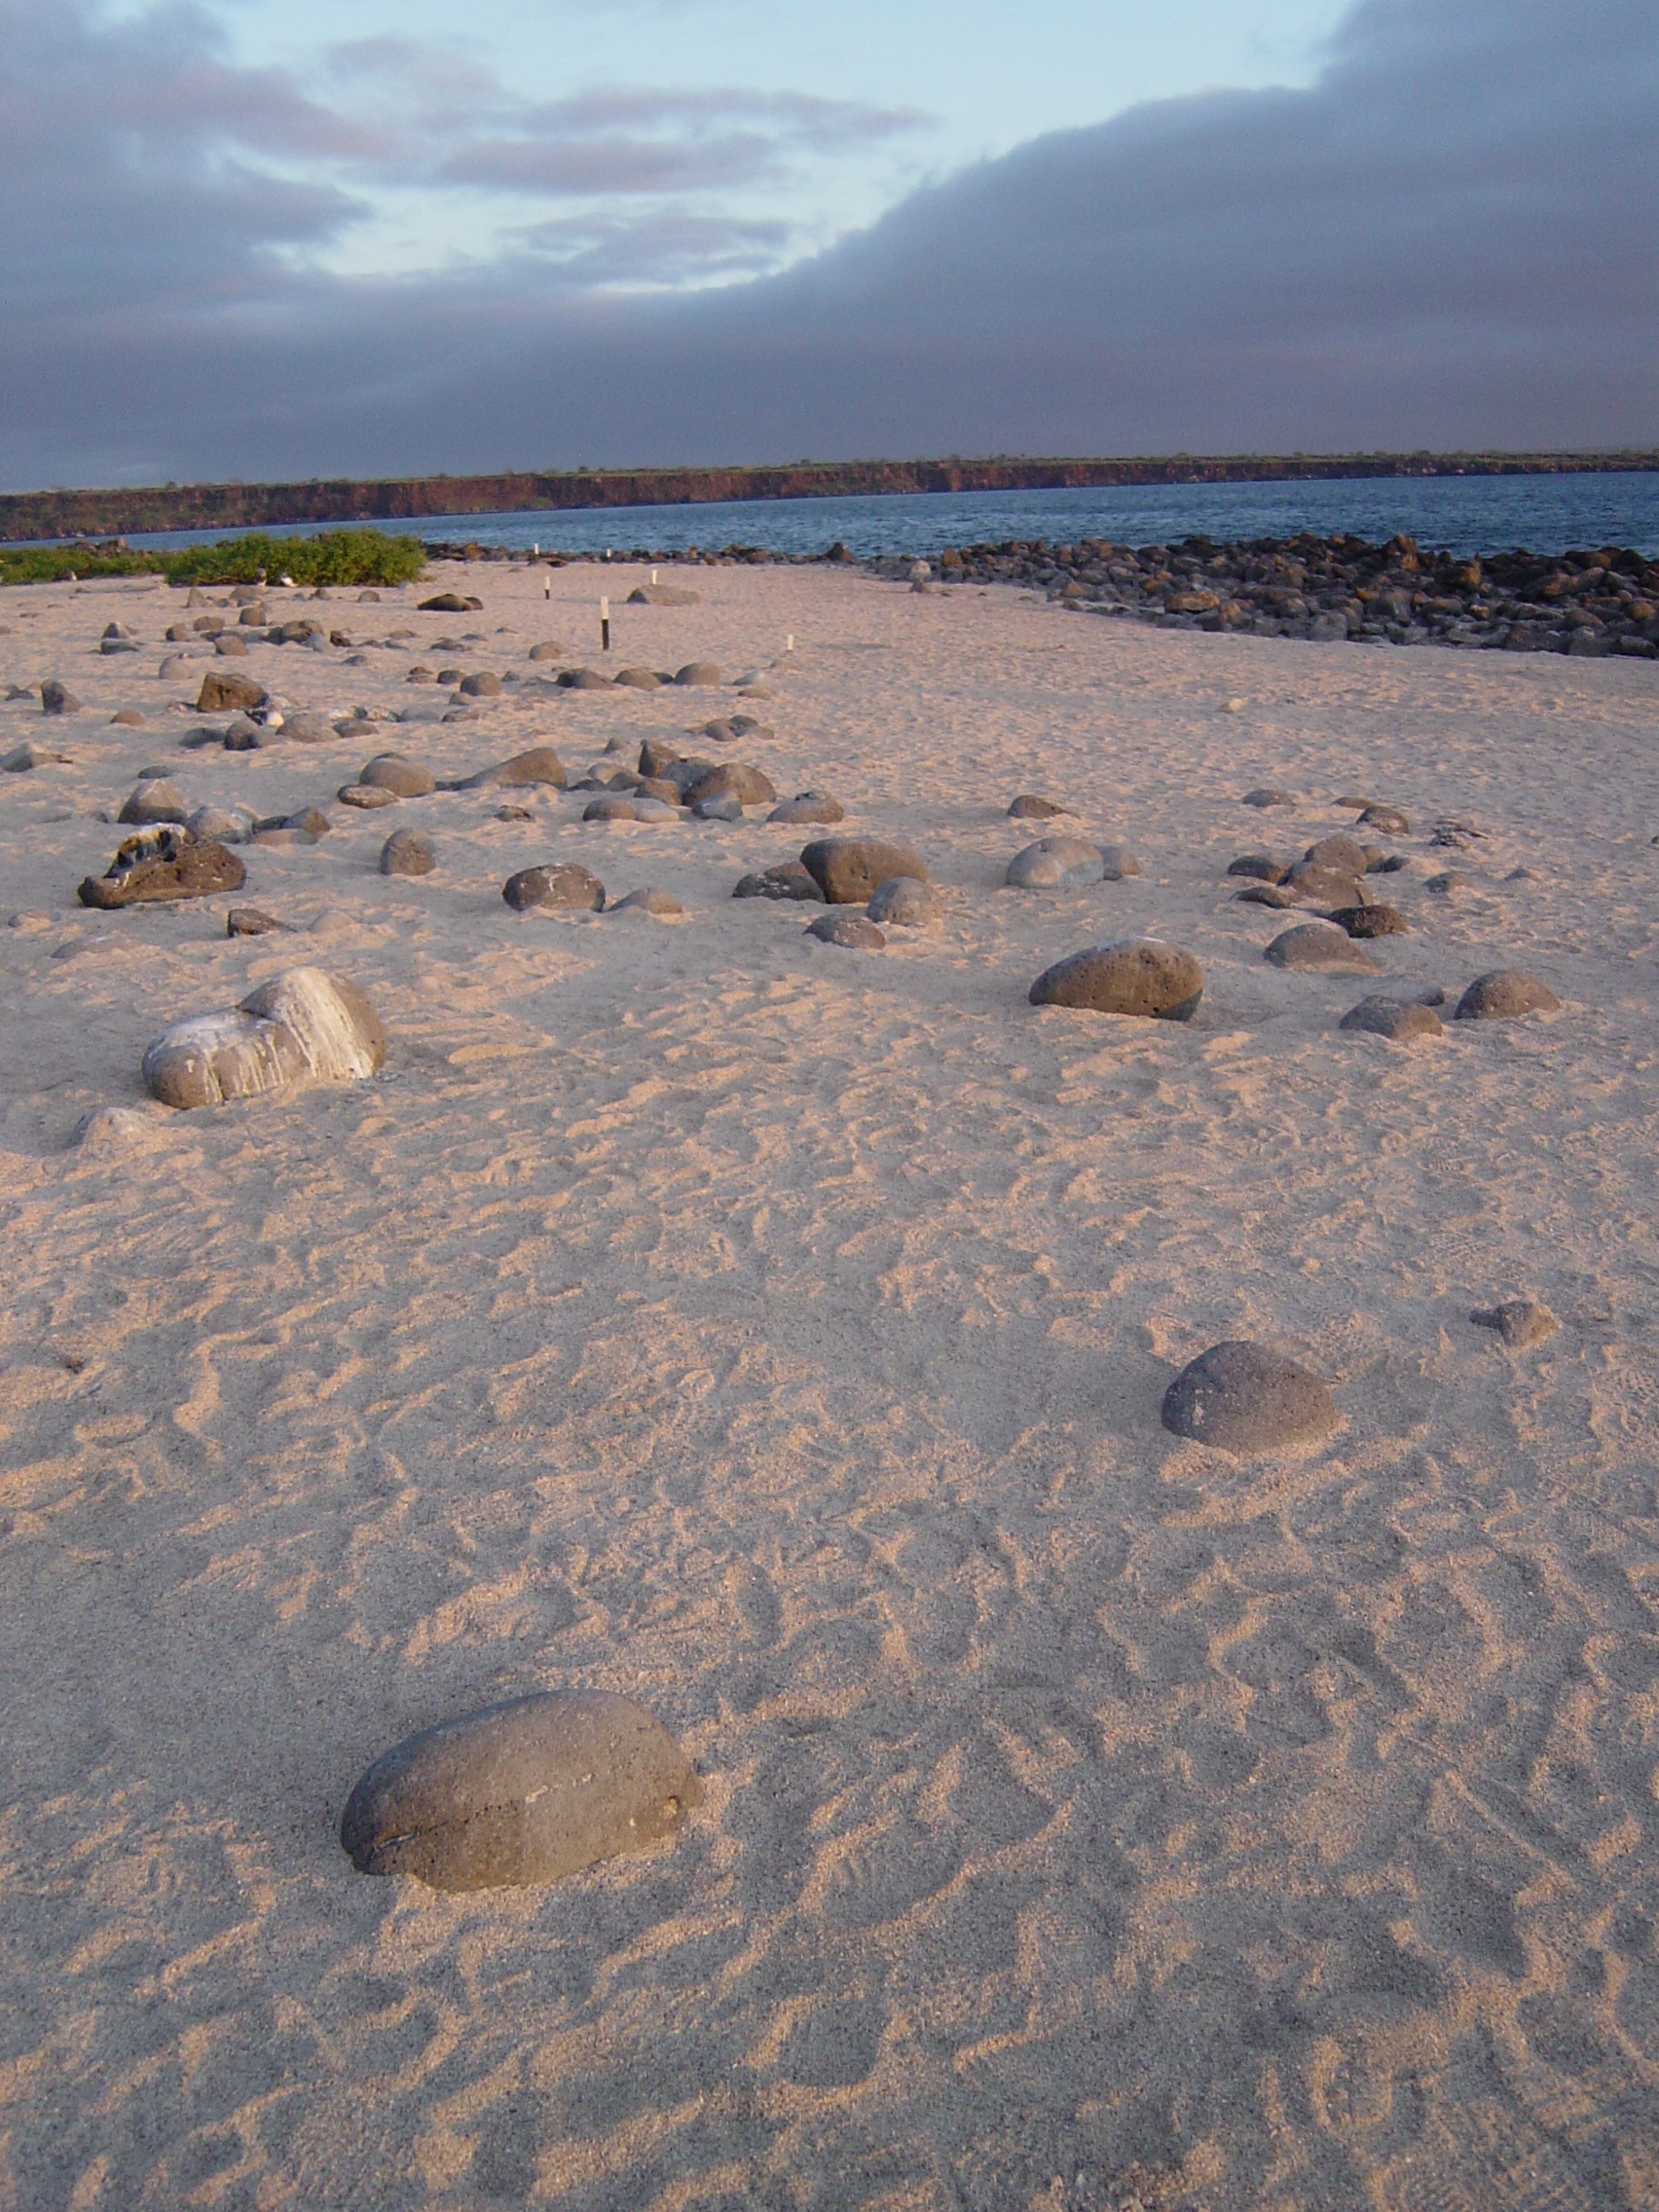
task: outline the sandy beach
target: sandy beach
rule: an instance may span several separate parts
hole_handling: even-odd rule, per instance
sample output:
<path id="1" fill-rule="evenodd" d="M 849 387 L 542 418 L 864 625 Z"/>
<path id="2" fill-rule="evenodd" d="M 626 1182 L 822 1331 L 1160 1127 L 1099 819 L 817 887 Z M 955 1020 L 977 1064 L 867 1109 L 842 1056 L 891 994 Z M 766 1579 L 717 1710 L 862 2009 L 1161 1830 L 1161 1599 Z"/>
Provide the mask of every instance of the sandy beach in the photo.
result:
<path id="1" fill-rule="evenodd" d="M 1 756 L 29 740 L 69 757 L 0 778 L 0 2204 L 9 2212 L 560 2207 L 562 2212 L 1176 2212 L 1376 2206 L 1379 2212 L 1632 2212 L 1659 2203 L 1659 682 L 1652 664 L 1165 634 L 969 586 L 926 593 L 823 569 L 675 569 L 700 606 L 624 606 L 642 571 L 454 565 L 368 606 L 341 591 L 321 612 L 357 649 L 265 645 L 156 675 L 185 594 L 149 583 L 0 592 Z M 706 1795 L 676 1839 L 551 1887 L 456 1896 L 353 1871 L 337 1832 L 355 1777 L 409 1732 L 520 1691 L 579 1687 L 640 1699 L 694 1757 Z M 394 749 L 449 779 L 549 743 L 571 774 L 625 765 L 647 737 L 742 759 L 925 856 L 945 916 L 868 954 L 807 940 L 818 907 L 730 895 L 817 832 L 746 820 L 583 823 L 584 793 L 445 791 L 366 814 L 335 802 L 372 753 Z M 1402 1047 L 1337 1027 L 1374 982 L 1268 965 L 1286 915 L 1240 903 L 1227 865 L 1351 829 L 1358 797 L 1404 810 L 1387 894 L 1413 926 L 1366 946 L 1382 975 L 1460 990 L 1493 968 L 1538 977 L 1563 1008 Z M 378 1077 L 179 1115 L 145 1101 L 138 1067 L 152 1038 L 301 963 L 351 978 L 378 1009 L 390 1050 Z M 241 893 L 106 914 L 75 903 L 124 835 L 115 813 L 154 764 L 195 804 L 329 813 L 326 836 L 247 843 Z M 1330 1382 L 1343 1425 L 1310 1450 L 1245 1461 L 1164 1431 L 1160 1399 L 1183 1363 L 1227 1337 L 1276 1346 Z M 1202 963 L 1204 1000 L 1184 1025 L 1032 1007 L 1033 977 L 1067 952 L 1130 934 L 1168 938 Z M 192 751 L 205 669 L 245 670 L 298 712 L 421 717 L 334 742 Z M 1021 791 L 1074 810 L 1053 828 L 1132 847 L 1143 872 L 1077 892 L 1006 889 Z M 515 869 L 564 860 L 682 901 L 684 915 L 513 913 L 500 891 Z M 555 690 L 538 641 L 597 666 L 599 594 L 616 615 L 610 666 L 719 663 L 719 689 Z M 413 663 L 519 676 L 456 721 Z M 1511 1297 L 1547 1304 L 1560 1333 L 1522 1350 L 1469 1316 Z M 383 877 L 376 857 L 393 828 L 432 839 L 432 874 Z M 693 733 L 746 702 L 767 731 L 716 750 Z M 257 904 L 293 934 L 228 939 L 227 906 Z M 416 612 L 442 588 L 479 594 L 481 612 Z M 50 677 L 86 705 L 43 716 Z M 100 655 L 112 620 L 142 649 Z"/>

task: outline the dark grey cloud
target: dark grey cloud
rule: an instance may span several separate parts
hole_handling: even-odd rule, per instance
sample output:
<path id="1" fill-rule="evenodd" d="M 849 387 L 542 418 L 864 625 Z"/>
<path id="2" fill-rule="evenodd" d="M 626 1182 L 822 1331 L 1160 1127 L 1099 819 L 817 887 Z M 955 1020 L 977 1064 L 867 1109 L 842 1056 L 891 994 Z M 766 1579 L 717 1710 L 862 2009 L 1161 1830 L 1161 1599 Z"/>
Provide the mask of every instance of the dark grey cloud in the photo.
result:
<path id="1" fill-rule="evenodd" d="M 348 129 L 290 86 L 265 107 L 264 138 L 182 133 L 159 193 L 204 247 L 203 289 L 172 283 L 119 209 L 125 271 L 106 292 L 69 258 L 57 291 L 5 251 L 9 315 L 0 329 L 0 476 L 10 483 L 219 474 L 285 475 L 938 452 L 1117 452 L 1659 443 L 1659 14 L 1644 0 L 1367 0 L 1349 15 L 1309 91 L 1223 93 L 1150 106 L 1092 129 L 1051 135 L 915 194 L 869 230 L 785 273 L 678 297 L 632 297 L 617 285 L 698 267 L 698 240 L 653 249 L 692 216 L 670 196 L 627 221 L 613 200 L 523 236 L 506 258 L 439 279 L 343 282 L 307 274 L 296 250 L 347 221 L 341 186 L 274 189 L 263 219 L 246 183 L 272 132 Z M 586 138 L 549 123 L 547 146 L 687 136 L 684 129 L 620 106 Z M 542 140 L 475 86 L 464 134 L 443 148 Z M 338 176 L 404 158 L 367 127 L 331 156 Z M 183 63 L 207 67 L 200 20 L 175 8 L 164 19 Z M 714 256 L 764 250 L 702 219 Z M 703 123 L 714 143 L 756 127 L 733 108 Z M 124 171 L 100 154 L 85 212 Z"/>

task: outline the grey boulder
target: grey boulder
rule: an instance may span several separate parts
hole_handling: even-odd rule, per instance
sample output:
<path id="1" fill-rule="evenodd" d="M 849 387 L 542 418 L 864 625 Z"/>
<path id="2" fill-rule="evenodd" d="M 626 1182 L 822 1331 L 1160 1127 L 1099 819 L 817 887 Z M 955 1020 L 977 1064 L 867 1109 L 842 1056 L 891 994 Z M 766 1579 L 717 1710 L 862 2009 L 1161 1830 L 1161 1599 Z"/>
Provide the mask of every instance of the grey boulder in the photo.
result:
<path id="1" fill-rule="evenodd" d="M 1370 955 L 1343 930 L 1325 924 L 1301 924 L 1283 933 L 1265 948 L 1264 958 L 1275 967 L 1294 972 L 1377 974 L 1376 966 Z"/>
<path id="2" fill-rule="evenodd" d="M 830 794 L 810 790 L 777 805 L 766 819 L 772 824 L 809 826 L 831 826 L 844 820 L 844 809 Z"/>
<path id="3" fill-rule="evenodd" d="M 399 830 L 387 838 L 379 858 L 379 872 L 386 876 L 418 877 L 431 873 L 437 865 L 435 853 L 429 839 L 414 830 Z"/>
<path id="4" fill-rule="evenodd" d="M 1532 1014 L 1559 1011 L 1562 1001 L 1542 983 L 1519 971 L 1493 971 L 1475 979 L 1462 993 L 1453 1016 L 1458 1020 L 1518 1018 Z"/>
<path id="5" fill-rule="evenodd" d="M 827 904 L 866 904 L 879 886 L 895 876 L 907 876 L 923 882 L 931 881 L 925 863 L 912 849 L 874 838 L 837 837 L 811 842 L 801 850 L 800 863 L 816 882 Z"/>
<path id="6" fill-rule="evenodd" d="M 926 929 L 938 927 L 943 918 L 943 904 L 938 893 L 931 884 L 906 876 L 898 876 L 878 886 L 867 904 L 866 915 L 871 922 L 882 926 Z"/>
<path id="7" fill-rule="evenodd" d="M 1076 952 L 1048 969 L 1030 988 L 1030 1003 L 1149 1018 L 1186 1021 L 1196 1014 L 1203 993 L 1203 976 L 1198 960 L 1185 950 L 1154 939 L 1124 939 Z"/>
<path id="8" fill-rule="evenodd" d="M 146 1050 L 141 1069 L 146 1088 L 163 1104 L 182 1110 L 219 1104 L 231 1099 L 284 1088 L 302 1081 L 348 1082 L 369 1077 L 385 1063 L 387 1041 L 369 1001 L 355 985 L 312 968 L 289 969 L 259 987 L 234 1010 L 186 1020 L 168 1029 Z"/>
<path id="9" fill-rule="evenodd" d="M 806 932 L 807 937 L 817 941 L 841 947 L 872 951 L 885 950 L 886 940 L 882 930 L 865 915 L 843 910 L 830 912 L 814 921 Z"/>
<path id="10" fill-rule="evenodd" d="M 1361 1001 L 1344 1016 L 1339 1026 L 1346 1032 L 1373 1034 L 1399 1044 L 1444 1036 L 1444 1025 L 1432 1007 L 1409 999 L 1376 994 Z"/>
<path id="11" fill-rule="evenodd" d="M 1010 887 L 1025 889 L 1079 889 L 1104 880 L 1105 861 L 1099 849 L 1083 839 L 1063 835 L 1044 838 L 1022 850 L 1008 866 L 1005 880 Z"/>
<path id="12" fill-rule="evenodd" d="M 604 884 L 586 868 L 571 863 L 558 866 L 537 866 L 519 871 L 507 879 L 502 895 L 505 902 L 517 911 L 565 910 L 602 911 L 605 905 Z"/>

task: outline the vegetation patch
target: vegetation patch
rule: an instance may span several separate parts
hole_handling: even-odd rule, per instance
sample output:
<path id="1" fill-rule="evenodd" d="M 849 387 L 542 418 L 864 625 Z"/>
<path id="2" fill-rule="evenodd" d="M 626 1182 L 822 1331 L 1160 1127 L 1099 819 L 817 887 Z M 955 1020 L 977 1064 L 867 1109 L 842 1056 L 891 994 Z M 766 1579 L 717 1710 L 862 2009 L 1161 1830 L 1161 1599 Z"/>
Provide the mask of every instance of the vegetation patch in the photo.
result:
<path id="1" fill-rule="evenodd" d="M 415 580 L 424 570 L 424 550 L 418 539 L 367 529 L 330 531 L 306 538 L 274 538 L 262 533 L 176 550 L 134 550 L 119 539 L 54 546 L 0 546 L 0 586 L 141 574 L 162 574 L 171 583 L 220 585 L 276 581 L 285 575 L 305 586 L 394 585 Z"/>

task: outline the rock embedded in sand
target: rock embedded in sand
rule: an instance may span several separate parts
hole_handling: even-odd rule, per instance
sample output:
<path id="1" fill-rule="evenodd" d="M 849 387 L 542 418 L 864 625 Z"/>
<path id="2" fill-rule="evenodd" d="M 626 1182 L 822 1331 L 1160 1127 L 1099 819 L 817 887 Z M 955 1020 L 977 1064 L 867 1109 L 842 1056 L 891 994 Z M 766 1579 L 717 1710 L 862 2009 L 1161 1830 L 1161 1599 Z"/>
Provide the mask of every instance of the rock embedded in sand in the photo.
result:
<path id="1" fill-rule="evenodd" d="M 1361 946 L 1340 929 L 1324 924 L 1302 924 L 1281 934 L 1267 946 L 1263 957 L 1272 964 L 1291 972 L 1377 974 L 1376 964 Z"/>
<path id="2" fill-rule="evenodd" d="M 25 741 L 0 759 L 0 771 L 14 774 L 26 773 L 45 765 L 66 763 L 68 756 L 50 748 L 38 745 L 31 741 Z"/>
<path id="3" fill-rule="evenodd" d="M 1009 865 L 1004 878 L 1007 886 L 1023 889 L 1080 889 L 1104 880 L 1106 865 L 1099 849 L 1082 838 L 1061 835 L 1044 838 L 1023 849 Z"/>
<path id="4" fill-rule="evenodd" d="M 281 725 L 283 736 L 290 741 L 307 744 L 330 742 L 342 733 L 325 717 L 305 713 L 284 716 Z"/>
<path id="5" fill-rule="evenodd" d="M 584 867 L 572 864 L 538 866 L 518 871 L 507 880 L 502 895 L 505 902 L 517 911 L 565 910 L 602 911 L 606 903 L 603 882 Z"/>
<path id="6" fill-rule="evenodd" d="M 611 1857 L 638 1851 L 675 1832 L 703 1796 L 702 1786 L 684 1753 L 654 1716 L 637 1704 L 608 1692 L 536 1694 L 498 1704 L 411 1737 L 375 1760 L 353 1788 L 341 1822 L 341 1843 L 361 1873 L 410 1875 L 435 1889 L 456 1892 L 557 1882 Z"/>
<path id="7" fill-rule="evenodd" d="M 214 670 L 207 673 L 203 678 L 196 704 L 197 712 L 211 713 L 235 710 L 246 712 L 261 708 L 267 703 L 267 692 L 255 680 L 230 672 Z"/>
<path id="8" fill-rule="evenodd" d="M 1398 909 L 1386 903 L 1379 902 L 1338 908 L 1328 918 L 1351 939 L 1368 940 L 1409 932 L 1411 924 Z"/>
<path id="9" fill-rule="evenodd" d="M 459 791 L 468 791 L 487 788 L 518 789 L 535 787 L 567 788 L 567 774 L 563 763 L 553 747 L 545 746 L 532 749 L 479 771 L 449 788 Z"/>
<path id="10" fill-rule="evenodd" d="M 628 796 L 612 793 L 607 793 L 589 801 L 582 813 L 583 822 L 633 822 L 639 819 L 636 800 Z"/>
<path id="11" fill-rule="evenodd" d="M 82 711 L 82 701 L 57 679 L 46 680 L 40 687 L 40 693 L 43 713 L 49 716 L 61 716 Z"/>
<path id="12" fill-rule="evenodd" d="M 694 661 L 686 664 L 676 671 L 673 680 L 675 684 L 683 687 L 717 687 L 722 682 L 721 671 L 716 663 Z"/>
<path id="13" fill-rule="evenodd" d="M 612 679 L 585 665 L 572 670 L 562 670 L 556 681 L 560 687 L 566 689 L 588 690 L 612 687 Z"/>
<path id="14" fill-rule="evenodd" d="M 681 901 L 667 890 L 646 886 L 627 894 L 607 910 L 618 912 L 641 912 L 657 918 L 670 918 L 682 915 L 685 910 Z"/>
<path id="15" fill-rule="evenodd" d="M 541 641 L 530 647 L 527 657 L 533 663 L 555 661 L 563 657 L 564 649 L 560 643 L 549 641 Z"/>
<path id="16" fill-rule="evenodd" d="M 643 776 L 655 779 L 662 776 L 666 770 L 682 761 L 682 756 L 679 750 L 665 740 L 649 738 L 641 744 L 637 771 Z"/>
<path id="17" fill-rule="evenodd" d="M 1294 807 L 1297 802 L 1292 793 L 1272 787 L 1258 787 L 1243 794 L 1240 803 L 1261 810 Z"/>
<path id="18" fill-rule="evenodd" d="M 1019 820 L 1048 820 L 1063 815 L 1069 810 L 1037 794 L 1021 793 L 1015 797 L 1007 810 L 1009 818 Z"/>
<path id="19" fill-rule="evenodd" d="M 374 810 L 399 803 L 398 794 L 385 787 L 354 784 L 340 787 L 336 794 L 340 802 L 355 810 Z"/>
<path id="20" fill-rule="evenodd" d="M 813 922 L 805 934 L 814 940 L 841 947 L 872 951 L 885 950 L 886 940 L 882 930 L 866 916 L 842 909 L 828 913 Z"/>
<path id="21" fill-rule="evenodd" d="M 615 686 L 619 687 L 649 691 L 662 687 L 664 680 L 656 672 L 639 667 L 627 667 L 618 671 L 613 680 Z"/>
<path id="22" fill-rule="evenodd" d="M 291 926 L 254 907 L 232 907 L 227 914 L 227 938 L 255 937 L 276 933 L 291 934 Z"/>
<path id="23" fill-rule="evenodd" d="M 844 809 L 830 793 L 813 791 L 798 793 L 775 807 L 767 819 L 772 824 L 807 826 L 816 825 L 830 826 L 844 820 Z"/>
<path id="24" fill-rule="evenodd" d="M 189 816 L 186 826 L 191 836 L 199 841 L 214 840 L 227 845 L 242 843 L 251 837 L 256 827 L 255 819 L 248 809 L 206 805 L 197 809 Z"/>
<path id="25" fill-rule="evenodd" d="M 120 809 L 118 820 L 121 824 L 137 827 L 187 823 L 191 811 L 174 787 L 165 779 L 145 779 L 140 781 Z"/>
<path id="26" fill-rule="evenodd" d="M 694 808 L 712 798 L 733 798 L 740 808 L 773 803 L 777 796 L 775 788 L 762 772 L 744 762 L 728 761 L 713 766 L 685 791 L 685 802 Z"/>
<path id="27" fill-rule="evenodd" d="M 1196 1014 L 1203 993 L 1203 977 L 1198 962 L 1187 951 L 1156 939 L 1124 939 L 1074 953 L 1044 972 L 1030 988 L 1029 1003 L 1148 1018 L 1186 1021 Z"/>
<path id="28" fill-rule="evenodd" d="M 419 610 L 457 613 L 471 611 L 482 611 L 482 602 L 475 598 L 447 591 L 419 603 Z"/>
<path id="29" fill-rule="evenodd" d="M 1268 856 L 1259 854 L 1239 855 L 1230 864 L 1226 872 L 1229 877 L 1243 877 L 1275 886 L 1285 883 L 1290 873 L 1289 867 Z"/>
<path id="30" fill-rule="evenodd" d="M 1366 847 L 1360 840 L 1345 832 L 1325 837 L 1310 845 L 1303 855 L 1303 866 L 1359 878 L 1366 874 L 1374 859 L 1382 857 L 1374 849 Z"/>
<path id="31" fill-rule="evenodd" d="M 1382 803 L 1374 802 L 1365 805 L 1360 815 L 1360 823 L 1385 834 L 1410 835 L 1411 822 L 1405 814 L 1396 809 Z"/>
<path id="32" fill-rule="evenodd" d="M 1477 1309 L 1470 1313 L 1471 1323 L 1499 1332 L 1508 1346 L 1519 1349 L 1530 1348 L 1550 1340 L 1559 1331 L 1559 1321 L 1545 1305 L 1529 1299 L 1505 1300 L 1491 1309 Z"/>
<path id="33" fill-rule="evenodd" d="M 192 1018 L 171 1027 L 145 1051 L 141 1073 L 150 1094 L 166 1106 L 186 1111 L 282 1088 L 303 1081 L 349 1082 L 371 1076 L 385 1063 L 385 1035 L 368 1000 L 354 984 L 308 967 L 286 971 L 258 987 L 233 1011 Z"/>
<path id="34" fill-rule="evenodd" d="M 700 605 L 700 596 L 696 591 L 683 587 L 656 584 L 646 584 L 636 587 L 629 595 L 626 604 L 647 606 L 686 607 Z"/>
<path id="35" fill-rule="evenodd" d="M 220 657 L 247 657 L 247 646 L 245 641 L 234 631 L 226 631 L 213 640 L 215 654 Z"/>
<path id="36" fill-rule="evenodd" d="M 461 696 L 469 698 L 496 698 L 502 694 L 502 685 L 500 678 L 491 671 L 480 671 L 463 676 L 458 688 Z"/>
<path id="37" fill-rule="evenodd" d="M 827 904 L 865 904 L 883 882 L 903 874 L 926 883 L 932 881 L 923 859 L 910 848 L 873 838 L 834 837 L 808 843 L 799 854 L 800 863 L 816 882 Z"/>
<path id="38" fill-rule="evenodd" d="M 943 903 L 932 885 L 911 877 L 899 876 L 880 884 L 866 906 L 867 917 L 877 925 L 923 929 L 930 929 L 940 925 L 943 917 Z"/>
<path id="39" fill-rule="evenodd" d="M 383 754 L 368 761 L 358 775 L 358 785 L 377 789 L 398 799 L 421 797 L 434 793 L 437 782 L 429 770 L 396 754 Z"/>
<path id="40" fill-rule="evenodd" d="M 1255 1456 L 1316 1441 L 1330 1434 L 1338 1426 L 1338 1411 L 1325 1383 L 1303 1367 L 1246 1341 L 1229 1340 L 1212 1346 L 1189 1364 L 1167 1388 L 1161 1406 L 1161 1423 L 1169 1432 L 1243 1456 Z"/>
<path id="41" fill-rule="evenodd" d="M 1259 904 L 1275 910 L 1286 911 L 1294 909 L 1301 903 L 1287 888 L 1264 882 L 1253 882 L 1237 895 L 1235 903 Z"/>
<path id="42" fill-rule="evenodd" d="M 436 867 L 436 856 L 430 841 L 419 831 L 405 829 L 394 832 L 386 840 L 379 858 L 379 870 L 384 876 L 424 877 Z"/>
<path id="43" fill-rule="evenodd" d="M 1459 1020 L 1519 1018 L 1533 1014 L 1559 1011 L 1562 1001 L 1544 984 L 1519 971 L 1493 971 L 1475 978 L 1462 993 L 1453 1017 Z"/>
<path id="44" fill-rule="evenodd" d="M 1445 1036 L 1444 1025 L 1432 1008 L 1413 1000 L 1375 994 L 1363 1000 L 1343 1016 L 1340 1026 L 1343 1031 L 1373 1034 L 1397 1043 L 1403 1043 Z"/>
<path id="45" fill-rule="evenodd" d="M 797 860 L 774 865 L 761 872 L 747 874 L 740 878 L 733 891 L 733 899 L 762 898 L 773 901 L 804 903 L 822 903 L 825 895 L 816 879 Z"/>
<path id="46" fill-rule="evenodd" d="M 169 826 L 145 830 L 125 842 L 118 850 L 104 878 L 86 877 L 77 890 L 81 905 L 111 910 L 138 903 L 169 903 L 240 889 L 245 881 L 245 867 L 238 856 L 215 840 L 197 840 L 183 828 Z"/>

